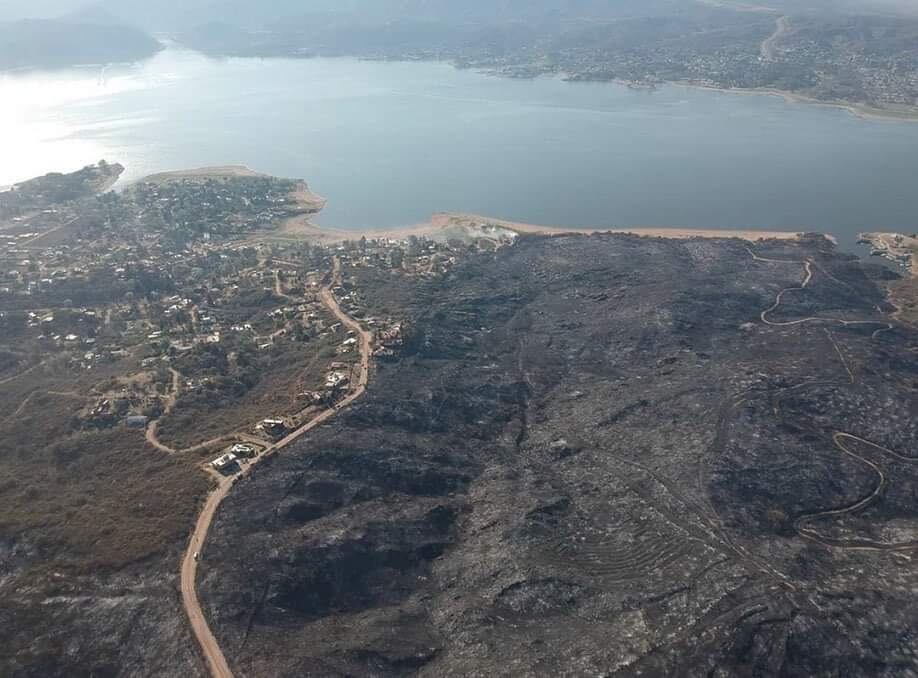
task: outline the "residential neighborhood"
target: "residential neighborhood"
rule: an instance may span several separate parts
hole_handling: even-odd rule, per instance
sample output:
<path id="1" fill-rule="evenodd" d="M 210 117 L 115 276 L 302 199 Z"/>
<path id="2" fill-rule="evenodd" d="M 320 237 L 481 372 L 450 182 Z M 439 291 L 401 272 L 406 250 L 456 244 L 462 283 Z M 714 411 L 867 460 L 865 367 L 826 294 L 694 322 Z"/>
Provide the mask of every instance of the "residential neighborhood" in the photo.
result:
<path id="1" fill-rule="evenodd" d="M 140 429 L 163 452 L 191 450 L 231 455 L 241 463 L 210 466 L 221 473 L 245 463 L 319 413 L 346 398 L 359 377 L 360 337 L 330 313 L 321 295 L 327 287 L 345 314 L 358 320 L 373 337 L 373 356 L 380 361 L 395 360 L 404 346 L 407 328 L 394 303 L 391 316 L 370 311 L 357 272 L 433 281 L 450 273 L 464 255 L 482 249 L 490 252 L 511 240 L 486 227 L 472 237 L 385 236 L 329 242 L 275 238 L 271 229 L 294 215 L 308 214 L 316 204 L 298 202 L 303 184 L 261 176 L 166 175 L 135 184 L 118 193 L 95 194 L 102 177 L 121 173 L 105 163 L 73 175 L 50 176 L 0 198 L 0 328 L 10 340 L 3 350 L 0 375 L 53 366 L 96 380 L 72 419 L 76 430 Z"/>

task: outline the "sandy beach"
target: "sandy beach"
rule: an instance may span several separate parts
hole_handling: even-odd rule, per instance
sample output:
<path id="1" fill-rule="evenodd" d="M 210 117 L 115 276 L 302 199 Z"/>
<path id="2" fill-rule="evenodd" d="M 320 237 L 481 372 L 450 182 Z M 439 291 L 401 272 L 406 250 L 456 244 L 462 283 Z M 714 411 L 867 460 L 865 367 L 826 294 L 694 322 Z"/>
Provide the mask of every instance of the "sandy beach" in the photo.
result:
<path id="1" fill-rule="evenodd" d="M 290 196 L 297 204 L 312 212 L 316 212 L 324 209 L 327 201 L 324 197 L 312 191 L 306 182 L 300 182 L 297 188 Z"/>
<path id="2" fill-rule="evenodd" d="M 577 228 L 538 225 L 495 219 L 479 215 L 442 213 L 433 216 L 431 226 L 436 230 L 459 226 L 472 226 L 495 225 L 522 234 L 533 234 L 554 235 L 568 233 L 590 234 L 599 233 L 626 233 L 643 236 L 681 239 L 698 238 L 737 238 L 753 241 L 768 239 L 782 239 L 791 240 L 800 238 L 803 232 L 779 231 L 765 231 L 746 229 L 699 229 L 668 227 Z"/>
<path id="3" fill-rule="evenodd" d="M 565 234 L 626 233 L 640 236 L 682 239 L 699 238 L 738 238 L 754 242 L 759 240 L 774 239 L 792 240 L 801 237 L 802 231 L 778 231 L 747 229 L 700 229 L 694 228 L 633 226 L 612 228 L 598 227 L 571 227 L 542 225 L 518 222 L 465 213 L 435 213 L 427 223 L 393 228 L 346 230 L 320 226 L 312 222 L 312 218 L 326 206 L 326 199 L 309 188 L 307 183 L 301 181 L 290 196 L 302 211 L 285 219 L 279 229 L 259 233 L 251 239 L 302 240 L 331 243 L 362 238 L 402 240 L 414 235 L 435 238 L 451 237 L 451 231 L 468 233 L 486 227 L 496 227 L 519 234 L 559 235 Z M 246 177 L 269 176 L 244 166 L 221 166 L 157 173 L 139 181 L 152 183 L 188 179 L 206 179 L 226 177 Z"/>
<path id="4" fill-rule="evenodd" d="M 492 218 L 480 215 L 459 213 L 439 213 L 432 216 L 429 222 L 396 228 L 346 230 L 322 227 L 311 223 L 307 217 L 298 217 L 290 220 L 279 230 L 268 236 L 280 239 L 308 239 L 329 243 L 362 238 L 402 240 L 412 236 L 424 236 L 432 239 L 450 237 L 452 232 L 460 233 L 480 230 L 484 227 L 496 227 L 519 234 L 547 235 L 615 233 L 624 233 L 647 237 L 656 237 L 680 239 L 701 238 L 738 238 L 752 242 L 770 239 L 794 240 L 801 236 L 803 232 L 742 229 L 704 229 L 653 227 L 585 228 L 539 225 Z"/>

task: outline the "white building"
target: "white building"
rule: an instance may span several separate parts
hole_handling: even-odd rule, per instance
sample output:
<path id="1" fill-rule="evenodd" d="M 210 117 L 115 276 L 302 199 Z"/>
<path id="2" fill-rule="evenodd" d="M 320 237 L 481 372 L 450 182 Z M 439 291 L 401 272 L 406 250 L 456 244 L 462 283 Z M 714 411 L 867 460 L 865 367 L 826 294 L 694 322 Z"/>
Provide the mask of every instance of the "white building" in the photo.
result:
<path id="1" fill-rule="evenodd" d="M 218 471 L 223 471 L 237 463 L 238 459 L 233 453 L 227 453 L 211 462 L 211 466 Z"/>

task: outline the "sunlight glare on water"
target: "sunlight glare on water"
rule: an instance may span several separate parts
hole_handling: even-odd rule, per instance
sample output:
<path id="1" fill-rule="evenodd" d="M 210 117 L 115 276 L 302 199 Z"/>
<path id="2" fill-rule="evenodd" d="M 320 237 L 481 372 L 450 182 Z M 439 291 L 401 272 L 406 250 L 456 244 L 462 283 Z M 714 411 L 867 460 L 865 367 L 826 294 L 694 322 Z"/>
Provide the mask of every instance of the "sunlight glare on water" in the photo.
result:
<path id="1" fill-rule="evenodd" d="M 107 150 L 105 145 L 89 137 L 78 137 L 77 131 L 94 128 L 99 129 L 115 123 L 98 122 L 94 125 L 72 121 L 67 114 L 67 110 L 77 110 L 87 102 L 108 98 L 147 87 L 150 83 L 130 72 L 111 73 L 109 68 L 90 68 L 23 74 L 0 74 L 0 143 L 3 159 L 0 163 L 0 185 L 6 185 L 51 171 L 69 171 L 102 158 Z M 131 125 L 130 121 L 122 121 L 122 125 Z"/>
<path id="2" fill-rule="evenodd" d="M 318 222 L 340 228 L 389 227 L 420 223 L 438 211 L 473 212 L 523 222 L 580 226 L 656 226 L 829 231 L 850 244 L 862 230 L 915 230 L 917 216 L 918 124 L 859 119 L 839 109 L 790 103 L 778 97 L 729 94 L 669 85 L 648 93 L 609 83 L 567 83 L 558 78 L 507 80 L 439 63 L 370 62 L 353 59 L 213 59 L 172 47 L 141 65 L 0 75 L 0 186 L 51 171 L 70 171 L 103 158 L 127 166 L 122 184 L 158 171 L 240 163 L 271 174 L 304 179 L 330 202 Z"/>

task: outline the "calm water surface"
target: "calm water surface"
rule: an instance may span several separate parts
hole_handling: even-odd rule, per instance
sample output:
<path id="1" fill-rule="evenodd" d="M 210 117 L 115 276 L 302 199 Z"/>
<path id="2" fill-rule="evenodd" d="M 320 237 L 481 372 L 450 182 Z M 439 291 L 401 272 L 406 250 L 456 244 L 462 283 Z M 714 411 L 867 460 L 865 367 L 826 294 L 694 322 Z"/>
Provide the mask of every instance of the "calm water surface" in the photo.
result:
<path id="1" fill-rule="evenodd" d="M 421 222 L 437 211 L 467 211 L 527 222 L 589 226 L 672 226 L 718 228 L 812 229 L 833 232 L 848 246 L 859 230 L 918 229 L 918 124 L 862 120 L 838 109 L 787 103 L 778 97 L 726 94 L 672 86 L 654 92 L 636 91 L 613 84 L 569 84 L 553 78 L 524 81 L 500 79 L 439 64 L 363 62 L 349 59 L 285 60 L 213 60 L 172 48 L 140 66 L 0 76 L 0 186 L 53 170 L 71 170 L 102 158 L 127 164 L 127 181 L 161 170 L 224 164 L 244 164 L 272 174 L 304 178 L 330 202 L 319 223 L 344 228 L 397 226 Z"/>

